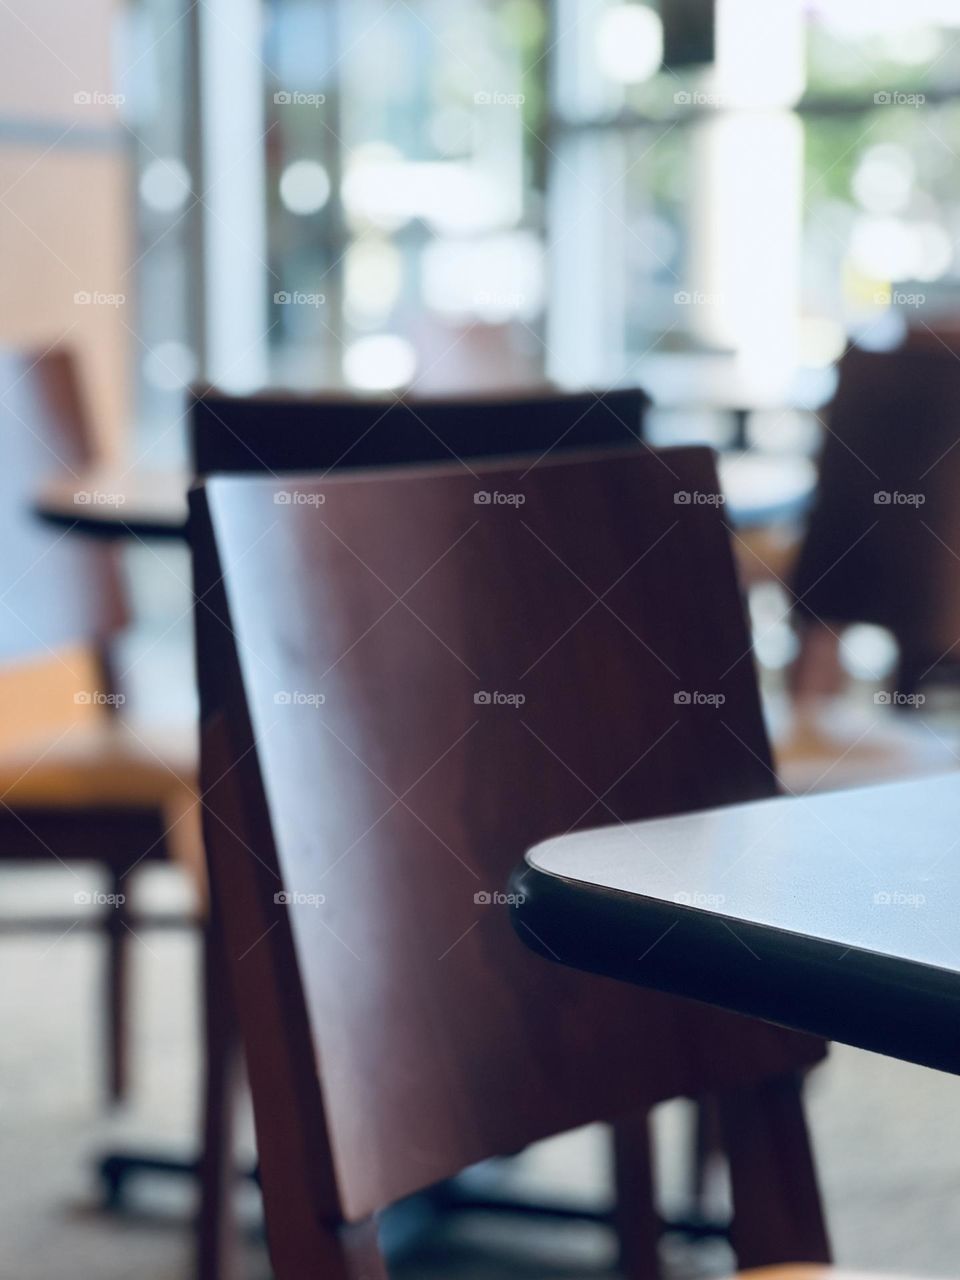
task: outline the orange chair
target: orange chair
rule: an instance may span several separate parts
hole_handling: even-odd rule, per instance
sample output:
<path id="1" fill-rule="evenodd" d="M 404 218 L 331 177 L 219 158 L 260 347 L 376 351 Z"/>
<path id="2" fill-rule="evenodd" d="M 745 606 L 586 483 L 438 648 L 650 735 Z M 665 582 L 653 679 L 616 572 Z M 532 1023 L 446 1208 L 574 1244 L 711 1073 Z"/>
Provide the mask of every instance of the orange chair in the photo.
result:
<path id="1" fill-rule="evenodd" d="M 146 860 L 167 857 L 173 848 L 197 861 L 199 835 L 194 788 L 196 749 L 194 732 L 158 731 L 128 715 L 124 690 L 115 679 L 111 645 L 128 616 L 114 549 L 46 528 L 31 511 L 32 496 L 53 474 L 76 475 L 90 465 L 92 449 L 75 362 L 65 349 L 44 353 L 0 352 L 0 538 L 5 548 L 0 575 L 0 860 L 66 864 L 74 875 L 70 906 L 78 923 L 98 926 L 107 939 L 106 1022 L 109 1097 L 121 1099 L 128 1083 L 126 958 L 135 922 L 130 901 L 134 870 Z M 94 863 L 106 876 L 106 887 L 93 886 L 75 870 L 79 863 Z M 64 929 L 63 917 L 33 922 L 33 927 Z"/>

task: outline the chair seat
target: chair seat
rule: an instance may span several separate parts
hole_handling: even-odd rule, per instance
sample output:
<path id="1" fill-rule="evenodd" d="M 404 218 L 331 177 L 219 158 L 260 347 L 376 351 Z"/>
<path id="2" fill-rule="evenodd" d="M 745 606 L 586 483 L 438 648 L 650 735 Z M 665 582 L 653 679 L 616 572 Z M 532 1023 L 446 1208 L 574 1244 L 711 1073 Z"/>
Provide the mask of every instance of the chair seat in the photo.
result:
<path id="1" fill-rule="evenodd" d="M 105 715 L 27 737 L 0 751 L 0 796 L 9 807 L 163 807 L 173 795 L 195 791 L 196 767 L 195 729 L 192 725 L 160 729 L 131 723 L 118 717 Z"/>
<path id="2" fill-rule="evenodd" d="M 202 883 L 195 725 L 156 727 L 105 714 L 24 736 L 0 749 L 0 802 L 11 811 L 157 811 L 166 830 L 165 844 L 170 854 L 188 867 L 193 877 Z"/>
<path id="3" fill-rule="evenodd" d="M 895 715 L 880 707 L 860 712 L 839 699 L 812 699 L 778 716 L 774 711 L 772 736 L 778 776 L 785 789 L 794 794 L 804 794 L 813 790 L 832 790 L 945 772 L 960 767 L 960 757 L 953 742 L 942 739 L 921 723 L 911 722 L 909 714 Z"/>

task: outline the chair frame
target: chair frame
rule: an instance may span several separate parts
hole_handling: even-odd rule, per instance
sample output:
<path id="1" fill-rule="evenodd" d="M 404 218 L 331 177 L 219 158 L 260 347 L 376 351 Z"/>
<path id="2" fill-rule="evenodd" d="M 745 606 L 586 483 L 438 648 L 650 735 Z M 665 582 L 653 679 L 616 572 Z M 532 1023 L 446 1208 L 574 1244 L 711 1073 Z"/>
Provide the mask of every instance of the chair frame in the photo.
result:
<path id="1" fill-rule="evenodd" d="M 280 870 L 236 646 L 207 494 L 198 490 L 192 500 L 192 540 L 195 556 L 195 592 L 202 603 L 196 614 L 201 698 L 202 770 L 205 830 L 212 889 L 211 936 L 226 940 L 235 956 L 242 939 L 262 935 L 254 965 L 247 965 L 241 981 L 233 965 L 234 988 L 257 1114 L 263 1188 L 275 1268 L 282 1280 L 315 1270 L 338 1277 L 386 1276 L 369 1213 L 416 1186 L 394 1185 L 387 1199 L 344 1190 L 334 1166 L 322 1096 L 316 1087 L 315 1064 L 295 942 L 287 918 L 269 909 Z M 802 1255 L 818 1261 L 829 1257 L 799 1097 L 797 1068 L 820 1057 L 820 1044 L 808 1041 L 806 1050 L 788 1036 L 780 1070 L 758 1068 L 750 1083 L 728 1075 L 720 1105 L 739 1201 L 734 1230 L 741 1265 L 756 1265 Z M 628 1140 L 618 1145 L 618 1168 L 628 1187 L 650 1187 L 644 1111 L 657 1099 L 646 1097 L 621 1131 Z M 691 487 L 716 488 L 715 473 L 703 450 L 686 451 Z M 652 1275 L 646 1223 L 627 1253 L 631 1277 Z M 728 545 L 713 568 L 725 572 L 732 587 L 732 564 Z M 783 1203 L 802 1206 L 795 1221 L 789 1222 Z M 754 784 L 754 794 L 773 789 L 767 782 Z M 745 1212 L 740 1203 L 748 1191 L 753 1202 Z M 751 696 L 749 682 L 740 685 L 744 696 Z M 264 487 L 270 481 L 236 482 Z M 781 1141 L 789 1151 L 786 1172 Z M 523 1134 L 520 1145 L 538 1135 Z"/>

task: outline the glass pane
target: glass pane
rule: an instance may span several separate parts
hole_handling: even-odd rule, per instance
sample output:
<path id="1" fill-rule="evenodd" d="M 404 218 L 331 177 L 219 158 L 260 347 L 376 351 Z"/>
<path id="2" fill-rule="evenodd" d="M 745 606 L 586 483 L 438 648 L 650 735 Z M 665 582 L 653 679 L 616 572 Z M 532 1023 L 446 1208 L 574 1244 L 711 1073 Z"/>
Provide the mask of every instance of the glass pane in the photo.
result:
<path id="1" fill-rule="evenodd" d="M 364 390 L 386 390 L 416 380 L 418 392 L 453 384 L 539 379 L 543 362 L 539 329 L 544 287 L 542 220 L 545 17 L 537 0 L 422 2 L 414 6 L 367 0 L 323 8 L 297 0 L 277 0 L 272 9 L 270 102 L 274 123 L 268 150 L 271 266 L 281 281 L 272 337 L 284 380 L 313 383 L 341 381 Z"/>
<path id="2" fill-rule="evenodd" d="M 922 116 L 912 107 L 883 106 L 852 115 L 807 118 L 806 125 L 806 197 L 803 305 L 809 328 L 808 358 L 836 351 L 848 330 L 864 341 L 879 344 L 896 342 L 909 323 L 931 322 L 955 314 L 959 269 L 955 245 L 960 218 L 960 158 L 951 144 L 960 126 L 960 105 L 925 105 Z"/>
<path id="3" fill-rule="evenodd" d="M 190 28 L 183 0 L 145 0 L 126 14 L 120 32 L 120 55 L 117 60 L 119 86 L 125 97 L 125 118 L 132 137 L 137 171 L 136 200 L 137 249 L 127 278 L 137 306 L 136 336 L 131 336 L 137 377 L 139 436 L 155 466 L 182 458 L 184 437 L 180 424 L 184 385 L 198 374 L 194 327 L 199 306 L 198 282 L 192 269 L 195 193 L 194 175 L 187 147 L 191 88 L 188 77 Z"/>
<path id="4" fill-rule="evenodd" d="M 895 103 L 900 94 L 905 99 L 901 105 L 916 101 L 916 95 L 954 89 L 960 72 L 960 8 L 951 0 L 912 0 L 907 5 L 893 0 L 864 4 L 861 0 L 819 0 L 809 6 L 807 55 L 810 93 L 855 99 L 861 102 Z"/>

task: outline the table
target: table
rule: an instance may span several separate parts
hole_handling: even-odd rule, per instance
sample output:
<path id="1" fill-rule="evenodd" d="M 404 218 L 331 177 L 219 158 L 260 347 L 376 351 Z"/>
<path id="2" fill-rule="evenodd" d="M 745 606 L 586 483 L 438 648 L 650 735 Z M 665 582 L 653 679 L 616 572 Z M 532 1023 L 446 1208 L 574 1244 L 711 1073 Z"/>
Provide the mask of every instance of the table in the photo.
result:
<path id="1" fill-rule="evenodd" d="M 513 879 L 515 925 L 522 939 L 545 956 L 573 966 L 693 998 L 799 1030 L 938 1069 L 960 1074 L 960 777 L 953 773 L 931 779 L 797 798 L 773 799 L 692 814 L 565 835 L 532 847 Z"/>
<path id="2" fill-rule="evenodd" d="M 816 467 L 812 461 L 801 456 L 765 454 L 754 451 L 734 452 L 719 455 L 718 464 L 721 487 L 727 501 L 732 523 L 742 531 L 800 518 L 806 511 L 813 500 L 817 477 Z"/>
<path id="3" fill-rule="evenodd" d="M 34 511 L 46 521 L 66 530 L 95 536 L 135 540 L 182 539 L 186 537 L 188 475 L 182 470 L 111 469 L 94 467 L 80 476 L 52 481 L 34 501 Z M 137 1174 L 186 1175 L 197 1178 L 201 1171 L 201 1157 L 185 1157 L 140 1149 L 108 1152 L 99 1157 L 98 1170 L 104 1188 L 106 1208 L 121 1208 L 129 1179 Z"/>
<path id="4" fill-rule="evenodd" d="M 795 371 L 744 367 L 733 352 L 706 348 L 683 351 L 654 350 L 644 357 L 637 370 L 643 387 L 652 397 L 654 409 L 683 412 L 700 411 L 726 415 L 731 423 L 730 446 L 737 451 L 749 446 L 749 421 L 752 414 L 765 411 L 780 414 L 790 411 L 820 412 L 833 396 L 837 383 L 837 367 L 803 368 Z"/>
<path id="5" fill-rule="evenodd" d="M 53 482 L 39 493 L 34 509 L 47 522 L 64 529 L 104 538 L 169 539 L 183 540 L 186 536 L 187 493 L 191 480 L 186 470 L 153 470 L 134 468 L 125 471 L 94 469 L 78 478 Z M 734 451 L 719 456 L 721 486 L 726 494 L 733 523 L 743 530 L 801 516 L 812 499 L 816 477 L 814 465 L 806 458 Z"/>
<path id="6" fill-rule="evenodd" d="M 50 484 L 39 493 L 34 505 L 37 513 L 47 522 L 66 529 L 99 537 L 153 539 L 185 539 L 187 516 L 187 491 L 191 482 L 185 469 L 149 469 L 133 467 L 124 470 L 95 468 L 76 478 L 60 479 Z"/>

